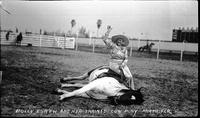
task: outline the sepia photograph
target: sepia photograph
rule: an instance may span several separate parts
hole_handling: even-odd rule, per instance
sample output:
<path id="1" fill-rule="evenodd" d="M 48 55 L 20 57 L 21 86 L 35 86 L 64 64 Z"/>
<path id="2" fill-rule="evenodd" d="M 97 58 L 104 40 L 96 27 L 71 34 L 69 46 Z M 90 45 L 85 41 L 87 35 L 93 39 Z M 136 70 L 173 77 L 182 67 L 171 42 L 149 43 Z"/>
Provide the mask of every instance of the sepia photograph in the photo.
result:
<path id="1" fill-rule="evenodd" d="M 0 47 L 1 61 L 0 66 L 1 108 L 1 117 L 198 117 L 198 41 L 198 0 L 0 0 Z"/>

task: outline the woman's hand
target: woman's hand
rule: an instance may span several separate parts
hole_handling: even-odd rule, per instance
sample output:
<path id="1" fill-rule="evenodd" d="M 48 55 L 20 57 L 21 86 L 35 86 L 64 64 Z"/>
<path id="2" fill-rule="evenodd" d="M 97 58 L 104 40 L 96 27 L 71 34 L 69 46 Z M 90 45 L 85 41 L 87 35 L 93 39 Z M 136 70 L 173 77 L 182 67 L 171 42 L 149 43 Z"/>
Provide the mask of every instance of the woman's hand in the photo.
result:
<path id="1" fill-rule="evenodd" d="M 107 31 L 106 34 L 109 34 L 111 32 L 112 28 L 109 24 L 107 27 Z"/>
<path id="2" fill-rule="evenodd" d="M 125 63 L 123 63 L 119 66 L 121 69 L 125 67 Z"/>
<path id="3" fill-rule="evenodd" d="M 109 24 L 107 27 L 107 30 L 112 30 L 112 28 Z"/>

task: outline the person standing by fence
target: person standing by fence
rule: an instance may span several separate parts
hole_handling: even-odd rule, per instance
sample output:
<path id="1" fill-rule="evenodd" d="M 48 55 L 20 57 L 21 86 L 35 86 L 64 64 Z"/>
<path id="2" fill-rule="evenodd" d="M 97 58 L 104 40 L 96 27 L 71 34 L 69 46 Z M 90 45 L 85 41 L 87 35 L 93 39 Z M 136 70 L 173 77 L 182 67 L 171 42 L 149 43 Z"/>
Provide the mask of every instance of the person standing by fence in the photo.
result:
<path id="1" fill-rule="evenodd" d="M 21 47 L 21 42 L 23 38 L 21 31 L 18 36 L 16 38 L 16 45 L 20 45 Z"/>
<path id="2" fill-rule="evenodd" d="M 9 30 L 6 34 L 6 39 L 8 42 L 9 38 L 10 32 Z"/>
<path id="3" fill-rule="evenodd" d="M 127 47 L 129 43 L 129 41 L 127 37 L 123 35 L 118 35 L 112 36 L 111 40 L 108 38 L 109 34 L 112 29 L 111 26 L 108 26 L 107 28 L 107 32 L 106 32 L 104 37 L 103 38 L 104 43 L 105 43 L 110 50 L 111 59 L 109 65 L 110 69 L 119 74 L 122 76 L 124 75 L 126 80 L 125 79 L 126 83 L 125 82 L 126 86 L 128 82 L 129 85 L 128 86 L 133 89 L 135 89 L 134 87 L 133 78 L 131 73 L 127 65 L 128 60 Z"/>

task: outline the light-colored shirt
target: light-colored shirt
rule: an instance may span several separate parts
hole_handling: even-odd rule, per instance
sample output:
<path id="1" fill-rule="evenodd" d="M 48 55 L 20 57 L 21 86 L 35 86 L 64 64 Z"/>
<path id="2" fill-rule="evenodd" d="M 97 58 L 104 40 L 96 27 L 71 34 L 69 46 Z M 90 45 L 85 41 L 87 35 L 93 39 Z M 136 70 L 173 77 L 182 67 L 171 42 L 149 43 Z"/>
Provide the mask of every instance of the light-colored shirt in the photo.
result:
<path id="1" fill-rule="evenodd" d="M 118 46 L 114 43 L 111 41 L 111 38 L 110 40 L 106 34 L 105 37 L 103 39 L 104 42 L 110 50 L 110 53 L 111 59 L 116 60 L 122 61 L 122 63 L 125 59 L 126 61 L 127 63 L 128 54 L 127 56 L 127 51 L 126 47 L 122 47 Z"/>

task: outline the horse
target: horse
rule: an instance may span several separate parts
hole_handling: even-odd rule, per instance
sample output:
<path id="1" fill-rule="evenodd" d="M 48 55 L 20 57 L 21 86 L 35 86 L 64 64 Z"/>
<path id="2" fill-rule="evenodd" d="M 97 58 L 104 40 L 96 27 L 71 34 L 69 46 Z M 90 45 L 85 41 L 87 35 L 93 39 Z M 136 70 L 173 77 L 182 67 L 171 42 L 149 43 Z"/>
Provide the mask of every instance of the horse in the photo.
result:
<path id="1" fill-rule="evenodd" d="M 148 44 L 144 46 L 139 47 L 138 51 L 143 52 L 145 50 L 147 50 L 150 54 L 152 46 L 156 44 L 152 43 L 149 43 L 151 44 Z"/>
<path id="2" fill-rule="evenodd" d="M 21 31 L 18 36 L 16 38 L 16 45 L 21 45 L 21 42 L 23 38 L 22 35 Z"/>
<path id="3" fill-rule="evenodd" d="M 90 98 L 102 101 L 107 101 L 114 105 L 120 105 L 118 104 L 125 105 L 130 105 L 134 104 L 141 105 L 144 101 L 143 96 L 141 92 L 142 87 L 136 90 L 133 90 L 118 81 L 120 78 L 122 76 L 109 69 L 109 67 L 105 65 L 106 66 L 101 66 L 94 69 L 82 75 L 77 77 L 73 77 L 61 78 L 60 80 L 61 84 L 59 89 L 57 87 L 56 92 L 62 95 L 59 96 L 59 100 L 62 101 L 66 98 L 77 96 L 86 98 Z M 64 88 L 65 87 L 78 87 L 80 88 L 71 92 L 62 89 L 60 88 Z M 86 83 L 83 83 L 83 80 L 86 80 Z"/>

